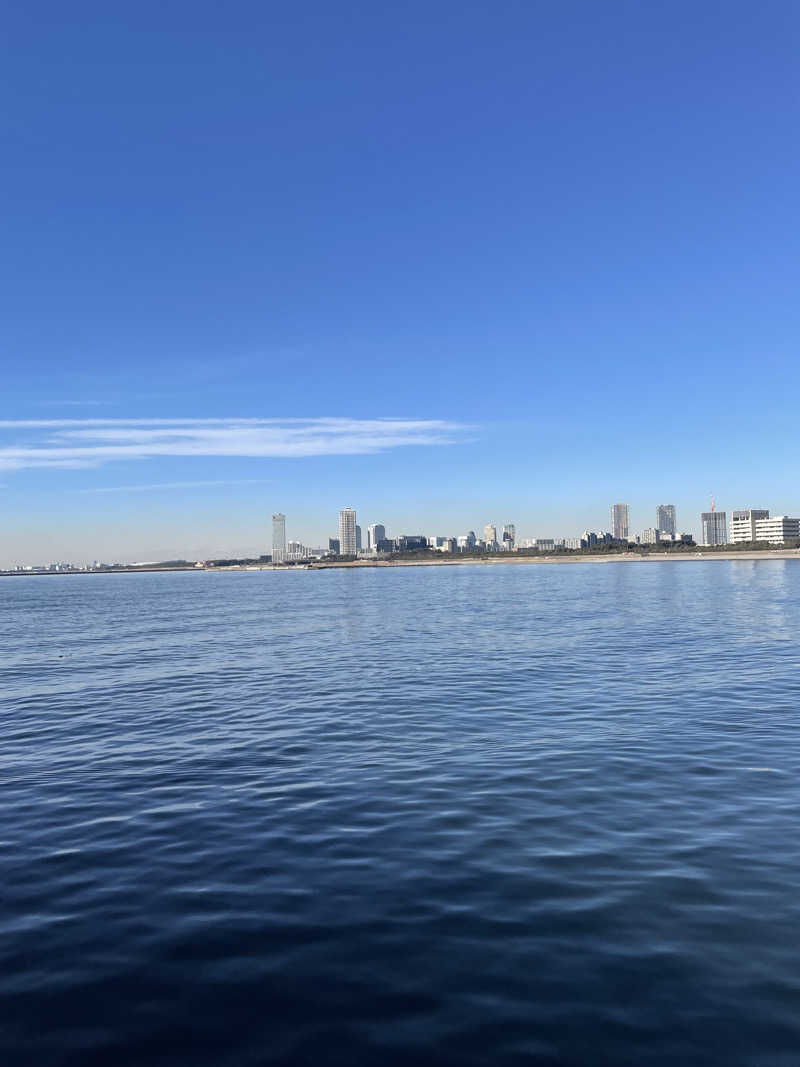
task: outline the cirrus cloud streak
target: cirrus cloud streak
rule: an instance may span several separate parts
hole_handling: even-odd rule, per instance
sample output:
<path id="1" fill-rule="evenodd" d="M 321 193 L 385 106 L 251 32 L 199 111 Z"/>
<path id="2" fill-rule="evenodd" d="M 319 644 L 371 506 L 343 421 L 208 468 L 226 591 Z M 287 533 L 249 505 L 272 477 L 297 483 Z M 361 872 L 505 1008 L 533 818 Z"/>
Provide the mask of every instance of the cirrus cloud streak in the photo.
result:
<path id="1" fill-rule="evenodd" d="M 223 419 L 76 419 L 0 420 L 0 432 L 7 442 L 0 444 L 0 470 L 96 467 L 113 461 L 140 461 L 169 456 L 287 458 L 378 453 L 399 447 L 448 445 L 462 441 L 468 427 L 452 421 L 392 418 L 358 419 L 328 417 L 308 419 L 237 418 Z"/>

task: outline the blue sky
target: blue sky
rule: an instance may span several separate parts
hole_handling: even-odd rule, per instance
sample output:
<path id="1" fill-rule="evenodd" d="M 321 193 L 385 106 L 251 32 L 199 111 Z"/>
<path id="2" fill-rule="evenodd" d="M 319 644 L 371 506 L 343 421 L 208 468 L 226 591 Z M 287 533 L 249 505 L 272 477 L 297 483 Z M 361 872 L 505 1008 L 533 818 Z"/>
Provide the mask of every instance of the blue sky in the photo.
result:
<path id="1" fill-rule="evenodd" d="M 136 558 L 266 550 L 272 510 L 286 512 L 288 535 L 314 544 L 334 532 L 338 508 L 356 506 L 362 523 L 384 521 L 391 532 L 457 533 L 514 520 L 522 536 L 566 535 L 607 525 L 611 502 L 630 501 L 634 530 L 652 525 L 657 503 L 675 502 L 681 527 L 695 531 L 712 490 L 720 507 L 767 506 L 775 513 L 800 513 L 793 458 L 798 394 L 798 156 L 800 8 L 794 3 L 608 3 L 213 4 L 176 2 L 119 7 L 97 3 L 18 5 L 6 15 L 0 67 L 4 151 L 0 425 L 0 564 L 56 558 Z"/>

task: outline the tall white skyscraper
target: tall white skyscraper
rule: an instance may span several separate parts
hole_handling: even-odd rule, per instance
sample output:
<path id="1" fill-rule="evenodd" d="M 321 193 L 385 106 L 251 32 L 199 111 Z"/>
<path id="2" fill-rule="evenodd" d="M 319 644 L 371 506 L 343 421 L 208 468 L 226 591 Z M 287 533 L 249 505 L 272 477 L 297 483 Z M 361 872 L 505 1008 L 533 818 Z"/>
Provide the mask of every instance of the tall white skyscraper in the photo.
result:
<path id="1" fill-rule="evenodd" d="M 372 551 L 376 551 L 378 542 L 386 539 L 386 530 L 383 524 L 376 523 L 368 526 L 367 531 L 367 548 Z"/>
<path id="2" fill-rule="evenodd" d="M 676 511 L 674 505 L 659 505 L 656 510 L 656 522 L 655 527 L 659 532 L 670 534 L 675 537 L 677 531 L 676 526 Z"/>
<path id="3" fill-rule="evenodd" d="M 487 545 L 492 545 L 497 543 L 497 530 L 494 524 L 488 523 L 484 529 L 484 540 Z"/>
<path id="4" fill-rule="evenodd" d="M 629 510 L 627 504 L 614 504 L 611 508 L 611 532 L 614 539 L 619 540 L 627 540 L 629 528 Z"/>
<path id="5" fill-rule="evenodd" d="M 285 515 L 281 513 L 277 513 L 272 515 L 272 561 L 277 563 L 284 562 L 286 558 L 286 542 Z"/>
<path id="6" fill-rule="evenodd" d="M 340 552 L 343 555 L 348 555 L 355 556 L 357 552 L 356 523 L 356 510 L 349 508 L 345 508 L 340 511 L 339 518 L 339 530 Z"/>

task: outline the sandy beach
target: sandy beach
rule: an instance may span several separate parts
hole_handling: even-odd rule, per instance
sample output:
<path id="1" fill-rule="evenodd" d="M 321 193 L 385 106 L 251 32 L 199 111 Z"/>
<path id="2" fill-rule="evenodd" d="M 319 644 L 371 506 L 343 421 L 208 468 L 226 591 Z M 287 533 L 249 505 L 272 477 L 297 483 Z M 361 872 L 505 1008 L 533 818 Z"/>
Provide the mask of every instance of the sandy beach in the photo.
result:
<path id="1" fill-rule="evenodd" d="M 513 554 L 499 554 L 495 557 L 457 559 L 452 557 L 440 559 L 398 560 L 362 560 L 335 562 L 320 562 L 308 564 L 308 569 L 421 566 L 508 565 L 591 564 L 645 564 L 659 562 L 749 561 L 800 560 L 800 549 L 782 549 L 758 551 L 742 551 L 716 552 L 699 550 L 686 552 L 606 554 L 521 556 Z"/>

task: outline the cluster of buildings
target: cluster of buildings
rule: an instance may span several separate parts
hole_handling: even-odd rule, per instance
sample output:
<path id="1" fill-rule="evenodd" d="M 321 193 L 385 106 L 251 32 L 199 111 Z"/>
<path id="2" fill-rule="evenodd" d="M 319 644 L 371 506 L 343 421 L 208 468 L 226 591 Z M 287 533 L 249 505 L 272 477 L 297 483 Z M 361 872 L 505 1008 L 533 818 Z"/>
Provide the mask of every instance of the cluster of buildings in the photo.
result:
<path id="1" fill-rule="evenodd" d="M 89 564 L 78 566 L 65 562 L 55 562 L 42 565 L 17 565 L 10 569 L 15 573 L 59 573 L 94 570 L 99 568 L 98 564 Z"/>
<path id="2" fill-rule="evenodd" d="M 10 569 L 14 573 L 66 573 L 100 571 L 130 566 L 119 562 L 111 563 L 96 561 L 80 565 L 66 562 L 53 562 L 41 565 L 17 565 Z"/>
<path id="3" fill-rule="evenodd" d="M 656 508 L 654 525 L 633 536 L 629 532 L 629 505 L 617 502 L 610 508 L 610 531 L 584 531 L 580 536 L 569 538 L 530 538 L 517 540 L 515 523 L 507 523 L 500 528 L 489 522 L 479 536 L 472 530 L 457 537 L 419 534 L 388 537 L 385 524 L 375 522 L 367 526 L 365 540 L 354 508 L 341 509 L 338 520 L 338 536 L 329 538 L 327 547 L 312 547 L 286 538 L 286 516 L 280 512 L 272 515 L 272 563 L 288 563 L 337 556 L 370 558 L 423 549 L 446 553 L 540 552 L 545 553 L 673 543 L 695 544 L 691 534 L 678 532 L 675 505 L 663 503 Z M 726 511 L 717 511 L 712 502 L 711 511 L 701 513 L 701 546 L 708 547 L 731 545 L 766 544 L 777 546 L 800 545 L 800 519 L 784 515 L 771 516 L 768 509 L 746 509 L 732 511 L 729 519 Z M 63 562 L 51 563 L 41 566 L 17 566 L 3 573 L 40 573 L 114 570 L 164 566 L 157 563 L 112 564 L 94 561 L 81 566 Z M 202 565 L 258 562 L 260 561 L 206 561 Z M 189 565 L 185 560 L 175 560 L 174 564 Z"/>
<path id="4" fill-rule="evenodd" d="M 371 557 L 421 549 L 427 549 L 445 553 L 476 552 L 530 551 L 549 552 L 586 549 L 606 545 L 648 545 L 680 542 L 693 545 L 692 535 L 678 532 L 675 504 L 660 504 L 655 510 L 655 524 L 633 537 L 630 532 L 629 505 L 617 502 L 610 509 L 610 531 L 584 531 L 580 536 L 571 538 L 532 538 L 517 540 L 515 523 L 506 523 L 500 532 L 494 523 L 486 524 L 480 537 L 472 530 L 457 537 L 419 534 L 388 537 L 384 523 L 374 523 L 367 526 L 365 540 L 354 508 L 344 508 L 339 513 L 338 536 L 329 538 L 327 547 L 307 547 L 300 542 L 286 539 L 286 516 L 280 512 L 272 516 L 272 560 L 278 564 L 328 556 Z M 782 545 L 800 538 L 800 520 L 783 515 L 770 518 L 769 510 L 757 509 L 733 511 L 729 524 L 725 511 L 717 511 L 712 504 L 712 510 L 701 515 L 701 544 L 705 546 L 758 542 Z"/>
<path id="5" fill-rule="evenodd" d="M 347 507 L 339 512 L 338 536 L 329 538 L 327 548 L 311 548 L 286 538 L 286 516 L 280 512 L 272 515 L 272 561 L 276 563 L 290 562 L 325 556 L 354 556 L 371 557 L 421 549 L 430 549 L 446 553 L 479 551 L 483 552 L 512 551 L 517 548 L 515 527 L 513 523 L 506 524 L 499 535 L 495 524 L 487 524 L 480 539 L 473 530 L 459 537 L 413 534 L 403 534 L 392 538 L 388 537 L 384 523 L 368 524 L 365 541 L 354 509 Z"/>
<path id="6" fill-rule="evenodd" d="M 628 534 L 628 505 L 617 504 L 612 507 L 612 528 L 610 532 L 585 531 L 581 536 L 573 538 L 533 538 L 517 540 L 515 523 L 506 523 L 500 531 L 494 523 L 488 523 L 480 536 L 472 530 L 458 536 L 407 534 L 389 538 L 384 523 L 374 523 L 367 526 L 365 540 L 354 508 L 344 508 L 339 513 L 338 536 L 329 538 L 327 547 L 312 548 L 286 538 L 286 516 L 280 512 L 272 515 L 272 560 L 276 563 L 294 562 L 327 556 L 368 557 L 425 549 L 446 553 L 473 552 L 487 553 L 525 550 L 547 552 L 584 549 L 603 544 L 627 544 L 630 540 Z M 633 539 L 633 543 L 652 543 L 669 540 L 691 541 L 689 535 L 676 535 L 675 509 L 673 505 L 661 505 L 657 510 L 657 526 L 645 531 L 640 538 Z"/>
<path id="7" fill-rule="evenodd" d="M 551 551 L 560 549 L 575 550 L 591 548 L 603 545 L 615 545 L 620 546 L 677 542 L 692 543 L 691 535 L 684 533 L 678 533 L 675 506 L 671 504 L 659 505 L 656 510 L 656 522 L 654 526 L 644 529 L 640 535 L 631 536 L 629 526 L 629 505 L 620 503 L 611 506 L 610 524 L 611 528 L 607 531 L 584 531 L 579 537 L 559 539 L 529 539 L 520 541 L 519 548 L 534 549 L 541 551 Z"/>
<path id="8" fill-rule="evenodd" d="M 770 517 L 769 509 L 749 509 L 732 511 L 729 524 L 725 511 L 717 511 L 712 505 L 712 510 L 701 514 L 701 543 L 705 546 L 762 542 L 778 545 L 783 545 L 794 540 L 800 540 L 800 518 L 794 518 L 784 515 Z"/>

